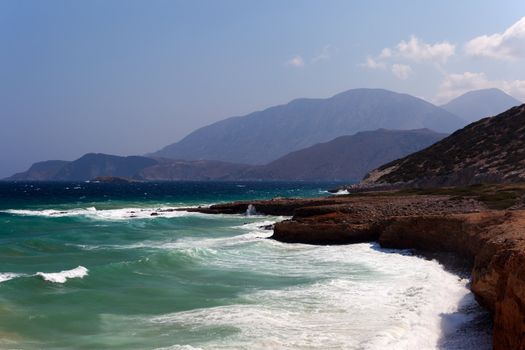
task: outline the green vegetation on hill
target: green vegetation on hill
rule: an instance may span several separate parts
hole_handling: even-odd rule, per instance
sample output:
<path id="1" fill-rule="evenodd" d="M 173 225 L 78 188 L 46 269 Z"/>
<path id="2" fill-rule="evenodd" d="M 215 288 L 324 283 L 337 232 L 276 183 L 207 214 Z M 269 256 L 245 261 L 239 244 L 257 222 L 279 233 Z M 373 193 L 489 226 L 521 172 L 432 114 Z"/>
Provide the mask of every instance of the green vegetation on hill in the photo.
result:
<path id="1" fill-rule="evenodd" d="M 462 200 L 471 198 L 485 204 L 489 209 L 504 210 L 515 206 L 520 207 L 525 206 L 525 182 L 521 183 L 505 184 L 479 184 L 467 186 L 449 187 L 410 188 L 398 190 L 372 191 L 358 192 L 358 196 L 369 197 L 376 197 L 408 195 L 428 196 L 437 195 L 451 196 L 451 200 Z M 355 196 L 353 194 L 348 196 Z"/>

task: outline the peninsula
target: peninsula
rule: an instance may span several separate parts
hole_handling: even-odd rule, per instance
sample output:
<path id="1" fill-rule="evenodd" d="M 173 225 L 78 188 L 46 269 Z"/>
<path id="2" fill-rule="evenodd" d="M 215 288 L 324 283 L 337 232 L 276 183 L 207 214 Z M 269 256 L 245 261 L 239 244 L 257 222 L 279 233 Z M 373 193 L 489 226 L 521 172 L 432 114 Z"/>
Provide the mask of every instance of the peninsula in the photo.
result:
<path id="1" fill-rule="evenodd" d="M 387 164 L 367 174 L 362 183 L 338 189 L 350 194 L 308 199 L 275 199 L 267 201 L 247 201 L 214 205 L 208 208 L 188 209 L 206 213 L 243 214 L 249 206 L 262 214 L 291 216 L 291 218 L 275 224 L 272 238 L 283 242 L 314 244 L 347 244 L 377 241 L 384 248 L 415 249 L 424 252 L 450 252 L 466 260 L 471 265 L 471 289 L 480 304 L 492 312 L 494 321 L 493 338 L 493 349 L 525 349 L 525 233 L 525 104 L 511 109 L 497 116 L 483 119 L 456 132 L 426 149 Z"/>
<path id="2" fill-rule="evenodd" d="M 472 268 L 471 279 L 471 289 L 479 302 L 494 314 L 493 349 L 517 349 L 525 347 L 525 272 L 523 268 L 525 261 L 525 184 L 507 185 L 483 185 L 458 188 L 372 192 L 310 199 L 276 199 L 265 201 L 249 201 L 215 205 L 208 208 L 194 208 L 188 210 L 214 214 L 244 214 L 251 204 L 260 214 L 292 216 L 291 219 L 276 223 L 272 238 L 283 242 L 315 244 L 346 244 L 378 241 L 383 248 L 416 249 L 422 252 L 451 252 L 466 260 Z"/>

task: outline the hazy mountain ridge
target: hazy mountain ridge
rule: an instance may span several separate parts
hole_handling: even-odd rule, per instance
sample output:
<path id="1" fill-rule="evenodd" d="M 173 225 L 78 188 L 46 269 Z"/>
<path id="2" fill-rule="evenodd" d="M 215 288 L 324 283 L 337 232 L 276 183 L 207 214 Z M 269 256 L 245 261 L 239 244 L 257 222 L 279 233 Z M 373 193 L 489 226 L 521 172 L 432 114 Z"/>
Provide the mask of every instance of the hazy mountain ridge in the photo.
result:
<path id="1" fill-rule="evenodd" d="M 418 98 L 381 89 L 353 89 L 326 99 L 297 99 L 285 105 L 272 107 L 240 117 L 229 118 L 199 129 L 190 134 L 180 141 L 164 148 L 152 155 L 166 158 L 192 160 L 206 159 L 249 164 L 265 164 L 294 151 L 322 142 L 326 142 L 340 136 L 356 134 L 356 132 L 380 129 L 405 130 L 427 128 L 441 132 L 450 132 L 465 125 L 464 121 L 447 111 Z"/>
<path id="2" fill-rule="evenodd" d="M 96 153 L 89 153 L 73 161 L 51 161 L 35 163 L 28 171 L 16 174 L 4 180 L 13 181 L 83 181 L 92 179 L 99 176 L 133 177 L 142 169 L 158 163 L 155 159 L 139 156 L 129 156 L 125 157 Z M 40 175 L 46 168 L 47 170 L 45 177 Z"/>
<path id="3" fill-rule="evenodd" d="M 248 165 L 231 163 L 216 161 L 206 161 L 208 160 L 197 161 L 163 160 L 157 164 L 143 169 L 136 175 L 137 178 L 150 181 L 189 181 L 224 180 L 231 179 L 232 175 L 239 173 L 251 167 Z"/>
<path id="4" fill-rule="evenodd" d="M 486 118 L 471 124 L 446 138 L 423 150 L 387 164 L 369 173 L 362 182 L 360 186 L 365 187 L 396 185 L 421 187 L 467 185 L 486 182 L 516 182 L 525 180 L 525 103 L 498 115 L 494 117 Z"/>
<path id="5" fill-rule="evenodd" d="M 440 130 L 448 129 L 455 130 L 456 126 L 462 126 L 466 123 L 455 115 L 418 98 L 381 89 L 353 89 L 326 99 L 297 99 L 285 105 L 276 106 L 244 116 L 226 119 L 195 131 L 178 143 L 168 146 L 162 151 L 150 156 L 137 156 L 123 157 L 101 154 L 87 154 L 73 162 L 53 161 L 35 163 L 28 171 L 14 175 L 6 180 L 34 181 L 43 180 L 63 181 L 92 179 L 98 176 L 111 176 L 147 180 L 171 181 L 180 180 L 357 180 L 371 170 L 383 164 L 424 148 L 441 139 L 444 135 L 428 130 L 428 126 Z M 458 106 L 469 111 L 487 111 L 487 105 L 491 108 L 502 108 L 489 105 L 493 95 L 508 104 L 518 101 L 496 89 L 471 91 L 451 101 L 445 107 Z M 196 158 L 192 160 L 174 159 L 160 156 L 173 149 Z M 277 157 L 289 147 L 294 150 Z M 242 159 L 245 163 L 238 161 L 226 161 L 223 159 Z M 355 133 L 347 130 L 366 129 Z M 479 106 L 480 97 L 486 103 Z M 204 154 L 208 159 L 201 159 Z"/>
<path id="6" fill-rule="evenodd" d="M 113 155 L 89 153 L 73 161 L 52 161 L 35 163 L 28 171 L 16 174 L 3 180 L 12 181 L 83 181 L 90 180 L 100 177 L 116 177 L 140 180 L 157 180 L 161 181 L 182 180 L 219 180 L 232 173 L 240 171 L 249 166 L 213 161 L 177 161 L 157 158 L 157 159 L 139 156 L 122 157 Z"/>
<path id="7" fill-rule="evenodd" d="M 251 167 L 237 176 L 242 179 L 284 180 L 288 179 L 307 180 L 359 180 L 369 171 L 385 163 L 422 149 L 448 136 L 428 129 L 423 129 L 403 131 L 379 129 L 375 131 L 365 131 L 349 136 L 342 136 L 328 142 L 319 144 L 297 151 L 293 152 L 266 165 Z"/>
<path id="8" fill-rule="evenodd" d="M 185 161 L 157 158 L 150 158 L 137 156 L 123 157 L 101 154 L 88 154 L 72 162 L 59 161 L 43 162 L 33 165 L 27 172 L 17 174 L 5 180 L 32 181 L 83 181 L 101 177 L 121 177 L 139 180 L 158 181 L 171 181 L 240 180 L 319 180 L 323 181 L 342 180 L 357 180 L 370 170 L 384 163 L 421 149 L 447 136 L 427 129 L 404 131 L 382 130 L 361 132 L 352 136 L 343 136 L 329 142 L 320 144 L 294 152 L 264 166 L 254 166 L 216 161 Z M 47 163 L 51 168 L 46 170 Z"/>
<path id="9" fill-rule="evenodd" d="M 54 178 L 59 171 L 65 166 L 70 163 L 68 161 L 58 160 L 49 160 L 35 163 L 26 171 L 15 174 L 4 180 L 19 181 L 45 181 Z"/>
<path id="10" fill-rule="evenodd" d="M 512 107 L 520 105 L 523 103 L 511 96 L 500 90 L 495 88 L 485 89 L 470 91 L 456 98 L 441 106 L 444 109 L 454 114 L 470 123 L 481 119 L 499 114 L 507 110 Z"/>

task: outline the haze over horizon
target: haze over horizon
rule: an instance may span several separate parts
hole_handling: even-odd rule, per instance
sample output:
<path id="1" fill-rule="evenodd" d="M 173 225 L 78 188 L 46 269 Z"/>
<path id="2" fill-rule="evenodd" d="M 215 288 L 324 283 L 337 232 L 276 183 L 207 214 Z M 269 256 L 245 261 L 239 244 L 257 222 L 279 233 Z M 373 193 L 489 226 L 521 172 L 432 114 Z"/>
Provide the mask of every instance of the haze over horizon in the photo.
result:
<path id="1" fill-rule="evenodd" d="M 500 89 L 525 102 L 525 2 L 515 0 L 499 4 L 489 1 L 441 2 L 435 4 L 379 1 L 360 4 L 343 1 L 256 2 L 252 1 L 191 2 L 175 1 L 114 1 L 72 2 L 4 1 L 0 3 L 0 78 L 1 132 L 0 178 L 24 170 L 35 161 L 50 159 L 72 160 L 90 151 L 124 155 L 149 153 L 180 139 L 195 129 L 231 116 L 241 115 L 302 97 L 327 97 L 352 88 L 382 88 L 410 94 L 440 104 L 470 90 L 493 87 Z"/>

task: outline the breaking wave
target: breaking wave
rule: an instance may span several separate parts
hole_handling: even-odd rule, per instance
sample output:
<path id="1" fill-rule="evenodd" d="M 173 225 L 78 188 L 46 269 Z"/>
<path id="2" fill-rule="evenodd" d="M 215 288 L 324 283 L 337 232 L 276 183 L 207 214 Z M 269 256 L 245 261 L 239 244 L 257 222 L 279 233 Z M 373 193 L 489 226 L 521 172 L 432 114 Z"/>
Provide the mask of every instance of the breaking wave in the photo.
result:
<path id="1" fill-rule="evenodd" d="M 78 266 L 78 267 L 70 270 L 66 270 L 54 273 L 49 273 L 37 272 L 36 275 L 42 277 L 46 281 L 57 283 L 65 283 L 69 279 L 77 278 L 81 278 L 85 277 L 88 273 L 88 269 L 82 266 Z"/>
<path id="2" fill-rule="evenodd" d="M 0 273 L 0 283 L 16 278 L 22 276 L 22 274 L 15 273 L 9 272 L 3 272 L 5 273 Z"/>
<path id="3" fill-rule="evenodd" d="M 29 216 L 54 217 L 75 217 L 77 216 L 100 220 L 118 220 L 141 219 L 168 218 L 190 216 L 202 216 L 207 214 L 197 213 L 179 210 L 179 208 L 175 207 L 143 208 L 130 208 L 108 209 L 98 209 L 94 207 L 90 207 L 86 208 L 79 208 L 64 210 L 51 209 L 41 210 L 15 209 L 11 209 L 0 211 L 12 215 Z"/>

